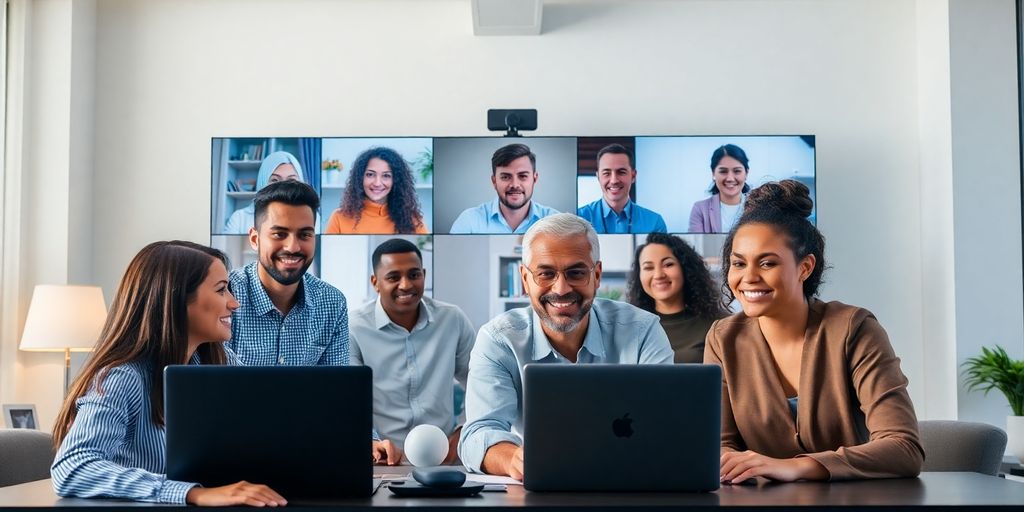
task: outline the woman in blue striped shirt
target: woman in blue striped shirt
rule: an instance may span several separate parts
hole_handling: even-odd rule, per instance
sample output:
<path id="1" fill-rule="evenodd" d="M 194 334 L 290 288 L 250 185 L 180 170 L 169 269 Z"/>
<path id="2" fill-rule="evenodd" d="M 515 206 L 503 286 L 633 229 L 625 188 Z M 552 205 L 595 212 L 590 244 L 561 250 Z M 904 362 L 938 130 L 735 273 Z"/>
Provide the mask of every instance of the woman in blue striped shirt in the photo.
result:
<path id="1" fill-rule="evenodd" d="M 65 497 L 106 497 L 176 504 L 277 506 L 287 504 L 281 496 L 267 486 L 243 482 L 216 488 L 203 488 L 195 483 L 167 480 L 165 473 L 165 435 L 163 411 L 163 367 L 172 364 L 224 364 L 234 362 L 222 343 L 231 337 L 231 317 L 238 304 L 229 289 L 225 255 L 220 251 L 187 241 L 154 242 L 141 250 L 127 268 L 94 351 L 68 393 L 54 427 L 54 437 L 59 449 L 51 470 L 55 493 Z"/>

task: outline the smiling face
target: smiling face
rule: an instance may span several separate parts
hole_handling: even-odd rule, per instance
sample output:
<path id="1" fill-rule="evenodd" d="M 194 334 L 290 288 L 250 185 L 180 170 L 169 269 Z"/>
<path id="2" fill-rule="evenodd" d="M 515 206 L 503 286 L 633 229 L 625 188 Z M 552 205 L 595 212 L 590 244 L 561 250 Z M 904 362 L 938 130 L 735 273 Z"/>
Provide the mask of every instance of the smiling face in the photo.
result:
<path id="1" fill-rule="evenodd" d="M 299 180 L 300 178 L 298 173 L 292 164 L 288 163 L 285 163 L 278 166 L 272 173 L 269 178 L 268 183 L 274 183 L 289 180 Z"/>
<path id="2" fill-rule="evenodd" d="M 499 200 L 506 207 L 513 210 L 517 210 L 529 204 L 538 177 L 528 156 L 524 156 L 515 159 L 506 166 L 500 166 L 496 167 L 491 179 Z"/>
<path id="3" fill-rule="evenodd" d="M 305 205 L 295 206 L 279 202 L 275 202 L 268 205 L 265 216 L 258 229 L 250 228 L 250 245 L 258 254 L 260 266 L 266 274 L 279 284 L 287 286 L 297 283 L 312 263 L 315 251 L 315 216 L 311 208 Z"/>
<path id="4" fill-rule="evenodd" d="M 365 196 L 370 200 L 376 203 L 381 204 L 386 203 L 388 195 L 392 188 L 394 182 L 392 169 L 387 162 L 379 158 L 371 158 L 368 163 L 363 178 L 363 185 Z"/>
<path id="5" fill-rule="evenodd" d="M 684 278 L 681 264 L 668 246 L 658 243 L 649 243 L 644 247 L 639 256 L 640 272 L 640 282 L 644 292 L 654 299 L 656 310 L 662 313 L 671 313 L 680 311 L 684 305 L 682 296 L 684 284 Z"/>
<path id="6" fill-rule="evenodd" d="M 719 192 L 721 201 L 727 204 L 736 204 L 740 201 L 740 197 L 747 177 L 748 170 L 736 159 L 730 156 L 724 156 L 720 160 L 715 168 L 712 172 L 714 180 Z"/>
<path id="7" fill-rule="evenodd" d="M 228 288 L 228 273 L 223 263 L 219 259 L 214 259 L 210 266 L 206 277 L 196 290 L 195 295 L 187 306 L 189 341 L 191 348 L 206 342 L 219 342 L 229 340 L 232 335 L 231 328 L 232 312 L 238 308 L 239 304 Z"/>
<path id="8" fill-rule="evenodd" d="M 728 277 L 729 286 L 734 296 L 738 298 L 745 314 L 751 317 L 782 317 L 802 306 L 806 301 L 803 292 L 803 282 L 810 274 L 816 262 L 812 254 L 797 262 L 794 253 L 786 243 L 784 234 L 768 225 L 752 223 L 741 226 L 734 235 Z"/>
<path id="9" fill-rule="evenodd" d="M 424 291 L 426 272 L 419 257 L 413 251 L 404 253 L 383 254 L 371 280 L 372 285 L 379 294 L 382 308 L 392 319 L 417 312 Z"/>
<path id="10" fill-rule="evenodd" d="M 600 285 L 601 263 L 592 261 L 590 244 L 585 235 L 562 238 L 540 233 L 533 239 L 530 250 L 530 262 L 520 267 L 525 291 L 529 294 L 533 308 L 541 319 L 544 330 L 565 333 L 576 330 L 591 309 L 594 297 Z M 554 273 L 554 278 L 550 283 L 537 283 L 545 276 Z M 579 282 L 573 283 L 566 277 L 571 276 L 580 276 Z"/>
<path id="11" fill-rule="evenodd" d="M 597 173 L 598 179 L 605 201 L 614 208 L 620 209 L 628 203 L 631 187 L 636 177 L 636 172 L 630 165 L 629 156 L 625 154 L 605 153 L 599 160 Z"/>

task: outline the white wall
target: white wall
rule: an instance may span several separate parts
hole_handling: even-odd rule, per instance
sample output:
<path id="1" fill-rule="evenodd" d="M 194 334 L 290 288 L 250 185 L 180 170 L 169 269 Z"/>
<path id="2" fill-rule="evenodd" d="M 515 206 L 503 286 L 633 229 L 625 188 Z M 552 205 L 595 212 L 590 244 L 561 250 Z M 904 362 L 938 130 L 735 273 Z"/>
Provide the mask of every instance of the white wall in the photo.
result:
<path id="1" fill-rule="evenodd" d="M 827 237 L 832 270 L 822 296 L 862 305 L 876 312 L 900 354 L 915 353 L 921 343 L 920 209 L 917 104 L 915 54 L 915 2 L 894 0 L 617 2 L 571 3 L 546 6 L 544 36 L 474 38 L 469 21 L 469 5 L 460 1 L 154 1 L 100 1 L 98 12 L 96 170 L 99 186 L 95 197 L 96 277 L 110 291 L 133 252 L 152 239 L 176 237 L 203 240 L 208 238 L 210 137 L 242 134 L 287 136 L 316 135 L 485 134 L 485 110 L 490 107 L 536 107 L 541 114 L 538 135 L 808 133 L 818 136 L 819 225 Z M 904 359 L 915 399 L 921 400 L 924 369 L 919 358 Z"/>
<path id="2" fill-rule="evenodd" d="M 930 247 L 950 243 L 951 227 L 921 216 L 953 206 L 972 216 L 969 200 L 930 202 L 922 197 L 932 155 L 943 142 L 943 134 L 927 132 L 929 115 L 941 118 L 941 87 L 928 84 L 942 75 L 941 54 L 921 49 L 923 42 L 943 39 L 943 16 L 929 16 L 923 0 L 731 0 L 559 2 L 546 6 L 541 37 L 472 37 L 469 6 L 465 1 L 185 0 L 100 0 L 97 5 L 93 275 L 110 295 L 130 257 L 145 244 L 156 239 L 181 238 L 204 241 L 209 239 L 210 137 L 243 135 L 310 136 L 403 135 L 485 135 L 485 110 L 494 107 L 528 107 L 540 110 L 540 135 L 804 133 L 817 135 L 818 223 L 827 238 L 830 270 L 822 296 L 871 308 L 888 331 L 911 382 L 911 393 L 922 417 L 950 417 L 952 411 L 937 404 L 953 400 L 955 370 L 945 364 L 934 379 L 926 375 L 932 320 Z M 984 280 L 967 300 L 956 300 L 954 326 L 975 325 L 995 302 L 1004 316 L 990 320 L 1001 334 L 1013 333 L 1019 345 L 1021 306 L 1019 195 L 1003 199 L 1016 222 L 980 247 L 1001 254 L 999 284 Z M 1009 49 L 985 61 L 1014 70 L 1012 26 L 984 23 L 1000 17 L 1013 0 L 985 0 L 989 5 L 963 33 L 976 30 Z M 983 113 L 962 122 L 983 136 L 1016 137 L 1016 126 L 985 122 L 997 107 L 1016 113 L 1016 102 L 1001 88 Z M 972 168 L 955 170 L 969 180 L 987 179 Z M 993 150 L 1003 156 L 1016 155 L 1016 146 Z M 1008 173 L 1017 163 L 1003 158 Z M 1010 193 L 1020 186 L 1002 182 Z"/>
<path id="3" fill-rule="evenodd" d="M 1021 276 L 1021 174 L 1018 126 L 1016 48 L 1002 35 L 1015 32 L 1015 10 L 1011 2 L 994 0 L 950 0 L 949 20 L 953 188 L 954 192 L 953 208 L 957 353 L 957 363 L 979 354 L 982 346 L 1003 345 L 1014 358 L 1024 357 L 1024 327 Z M 983 418 L 1003 427 L 1005 416 L 1011 413 L 1002 394 L 996 393 L 984 401 L 961 387 L 958 397 L 958 413 L 961 418 Z"/>

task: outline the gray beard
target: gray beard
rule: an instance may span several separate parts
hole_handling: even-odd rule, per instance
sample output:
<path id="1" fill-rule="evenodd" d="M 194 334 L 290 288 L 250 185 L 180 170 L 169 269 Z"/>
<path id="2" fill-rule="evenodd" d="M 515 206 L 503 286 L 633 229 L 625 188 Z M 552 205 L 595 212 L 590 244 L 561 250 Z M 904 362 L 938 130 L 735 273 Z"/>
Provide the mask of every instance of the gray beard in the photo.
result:
<path id="1" fill-rule="evenodd" d="M 556 332 L 563 333 L 569 333 L 574 331 L 578 328 L 582 321 L 589 313 L 592 307 L 592 301 L 588 301 L 581 305 L 580 313 L 576 316 L 563 323 L 558 323 L 544 310 L 538 311 L 538 315 L 541 320 L 543 325 Z"/>

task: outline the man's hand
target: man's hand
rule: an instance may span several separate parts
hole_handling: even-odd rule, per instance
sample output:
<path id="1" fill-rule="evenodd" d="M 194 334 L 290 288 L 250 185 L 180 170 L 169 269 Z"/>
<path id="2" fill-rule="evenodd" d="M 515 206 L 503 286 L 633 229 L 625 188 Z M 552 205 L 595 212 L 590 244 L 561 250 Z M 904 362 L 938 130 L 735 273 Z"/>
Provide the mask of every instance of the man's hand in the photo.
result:
<path id="1" fill-rule="evenodd" d="M 372 459 L 375 464 L 398 465 L 402 458 L 402 451 L 389 440 L 383 440 L 381 441 L 373 441 L 372 446 Z"/>
<path id="2" fill-rule="evenodd" d="M 821 464 L 809 457 L 782 459 L 772 458 L 749 450 L 741 452 L 726 452 L 721 455 L 720 478 L 723 483 L 738 484 L 748 479 L 759 476 L 778 481 L 789 482 L 803 479 L 810 480 L 823 480 L 828 478 L 829 473 Z"/>
<path id="3" fill-rule="evenodd" d="M 458 446 L 461 434 L 462 427 L 458 427 L 448 439 L 449 448 L 448 453 L 443 462 L 443 464 L 450 464 L 458 460 Z"/>
<path id="4" fill-rule="evenodd" d="M 522 480 L 524 472 L 524 452 L 522 447 L 509 442 L 500 442 L 488 448 L 480 468 L 487 474 L 506 475 L 518 480 Z"/>
<path id="5" fill-rule="evenodd" d="M 287 505 L 287 500 L 267 486 L 259 484 L 252 484 L 245 481 L 241 481 L 234 484 L 218 487 L 210 488 L 194 487 L 187 492 L 186 503 L 199 506 L 224 506 L 243 505 L 260 507 L 265 506 L 275 507 Z"/>

